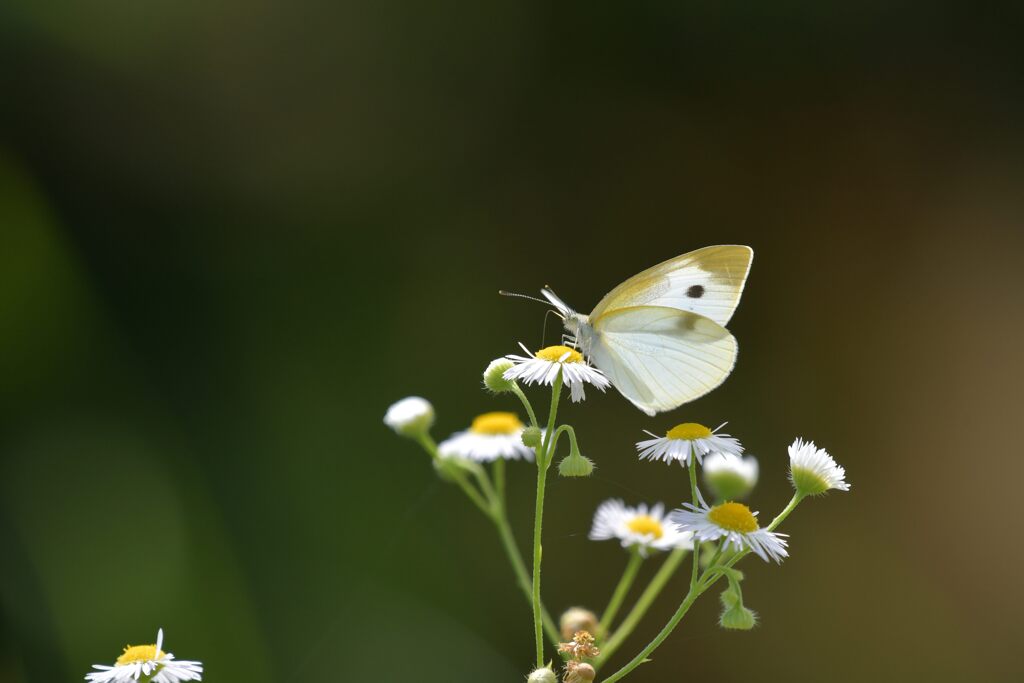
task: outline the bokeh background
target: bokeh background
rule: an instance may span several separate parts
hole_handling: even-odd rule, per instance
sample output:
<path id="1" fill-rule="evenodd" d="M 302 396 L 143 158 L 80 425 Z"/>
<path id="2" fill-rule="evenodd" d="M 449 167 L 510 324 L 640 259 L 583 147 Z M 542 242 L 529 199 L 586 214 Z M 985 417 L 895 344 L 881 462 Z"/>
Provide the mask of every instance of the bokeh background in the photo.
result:
<path id="1" fill-rule="evenodd" d="M 387 404 L 410 393 L 428 396 L 439 410 L 436 437 L 463 427 L 476 412 L 516 406 L 480 391 L 479 373 L 490 359 L 542 341 L 543 308 L 496 296 L 499 287 L 531 293 L 546 283 L 583 311 L 619 281 L 660 260 L 711 243 L 747 243 L 757 252 L 744 300 L 730 327 L 742 344 L 737 369 L 722 389 L 671 414 L 648 420 L 614 392 L 566 409 L 598 471 L 592 479 L 551 482 L 545 540 L 545 596 L 551 608 L 603 605 L 626 560 L 618 545 L 585 540 L 593 508 L 606 497 L 677 504 L 687 495 L 685 471 L 637 461 L 632 444 L 642 433 L 690 420 L 729 424 L 763 466 L 754 507 L 770 516 L 788 500 L 785 447 L 797 434 L 815 439 L 846 465 L 853 491 L 806 503 L 787 524 L 794 554 L 781 568 L 748 561 L 745 594 L 763 624 L 748 634 L 718 630 L 716 600 L 706 598 L 634 680 L 1020 681 L 1021 455 L 1024 205 L 1024 15 L 1018 3 L 540 3 L 6 1 L 0 8 L 0 677 L 6 683 L 70 681 L 164 626 L 171 651 L 206 663 L 209 681 L 517 681 L 530 669 L 531 619 L 491 529 L 456 490 L 438 480 L 422 452 L 381 425 Z M 618 661 L 623 663 L 661 626 L 686 588 L 682 571 Z M 518 465 L 511 471 L 512 516 L 523 541 L 533 513 L 531 471 Z"/>

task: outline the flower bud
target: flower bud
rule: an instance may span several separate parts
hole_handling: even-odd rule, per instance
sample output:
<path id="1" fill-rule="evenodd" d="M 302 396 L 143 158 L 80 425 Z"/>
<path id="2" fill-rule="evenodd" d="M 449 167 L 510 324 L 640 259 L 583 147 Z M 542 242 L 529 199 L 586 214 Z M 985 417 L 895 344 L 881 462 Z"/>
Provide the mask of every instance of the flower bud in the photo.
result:
<path id="1" fill-rule="evenodd" d="M 560 476 L 569 477 L 586 477 L 591 475 L 594 469 L 594 463 L 589 459 L 576 452 L 573 452 L 559 463 L 558 470 Z"/>
<path id="2" fill-rule="evenodd" d="M 505 393 L 511 391 L 516 382 L 504 378 L 503 374 L 514 366 L 513 362 L 504 358 L 500 358 L 494 360 L 488 365 L 483 374 L 483 381 L 486 388 L 494 393 Z"/>
<path id="3" fill-rule="evenodd" d="M 527 426 L 522 433 L 521 438 L 524 445 L 531 448 L 539 448 L 542 443 L 542 439 L 543 435 L 542 430 L 537 427 L 531 426 Z"/>
<path id="4" fill-rule="evenodd" d="M 756 625 L 757 617 L 753 611 L 747 608 L 738 600 L 738 595 L 736 603 L 730 607 L 727 607 L 722 613 L 719 620 L 721 627 L 732 630 L 750 630 Z M 722 596 L 723 602 L 725 602 L 725 595 L 731 591 L 727 591 Z"/>
<path id="5" fill-rule="evenodd" d="M 731 501 L 743 499 L 752 491 L 758 480 L 758 462 L 753 456 L 749 455 L 742 458 L 727 454 L 717 453 L 706 457 L 704 461 L 703 474 L 705 483 L 719 501 Z"/>
<path id="6" fill-rule="evenodd" d="M 427 434 L 434 421 L 435 416 L 433 406 L 426 400 L 420 397 L 411 396 L 403 399 L 391 405 L 388 409 L 384 418 L 384 423 L 398 434 L 412 439 Z"/>
<path id="7" fill-rule="evenodd" d="M 594 612 L 581 607 L 572 607 L 562 614 L 559 621 L 560 632 L 564 640 L 570 640 L 578 631 L 586 631 L 592 633 L 596 632 L 598 625 L 598 620 Z"/>
<path id="8" fill-rule="evenodd" d="M 557 677 L 553 670 L 549 667 L 542 667 L 544 668 L 539 668 L 530 673 L 527 680 L 528 683 L 557 683 Z"/>
<path id="9" fill-rule="evenodd" d="M 565 683 L 589 683 L 596 678 L 596 671 L 593 666 L 588 663 L 582 662 L 570 662 L 567 666 L 566 676 L 564 678 Z"/>

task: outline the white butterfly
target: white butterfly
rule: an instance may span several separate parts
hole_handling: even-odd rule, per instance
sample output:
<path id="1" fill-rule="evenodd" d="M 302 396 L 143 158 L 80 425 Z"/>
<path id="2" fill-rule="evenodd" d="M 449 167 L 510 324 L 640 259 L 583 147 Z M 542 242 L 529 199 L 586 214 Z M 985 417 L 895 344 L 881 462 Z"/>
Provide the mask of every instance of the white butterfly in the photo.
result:
<path id="1" fill-rule="evenodd" d="M 541 292 L 559 311 L 572 341 L 596 367 L 603 372 L 626 398 L 648 415 L 670 410 L 706 394 L 721 384 L 734 368 L 738 343 L 724 326 L 732 316 L 740 300 L 754 252 L 748 246 L 726 245 L 707 247 L 676 257 L 646 270 L 623 282 L 603 298 L 589 315 L 577 313 L 546 287 Z"/>

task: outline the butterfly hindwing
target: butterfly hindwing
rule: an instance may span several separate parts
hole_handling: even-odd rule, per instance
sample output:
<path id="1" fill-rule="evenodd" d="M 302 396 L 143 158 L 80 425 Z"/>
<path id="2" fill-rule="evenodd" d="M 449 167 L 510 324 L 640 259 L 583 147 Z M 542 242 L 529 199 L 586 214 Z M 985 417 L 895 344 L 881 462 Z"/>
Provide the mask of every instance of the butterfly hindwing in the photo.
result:
<path id="1" fill-rule="evenodd" d="M 591 361 L 610 378 L 615 387 L 628 399 L 649 415 L 670 410 L 706 394 L 722 383 L 734 367 L 737 351 L 737 341 L 723 326 L 708 318 L 689 311 L 663 306 L 636 306 L 611 310 L 593 321 L 593 338 L 585 341 Z"/>

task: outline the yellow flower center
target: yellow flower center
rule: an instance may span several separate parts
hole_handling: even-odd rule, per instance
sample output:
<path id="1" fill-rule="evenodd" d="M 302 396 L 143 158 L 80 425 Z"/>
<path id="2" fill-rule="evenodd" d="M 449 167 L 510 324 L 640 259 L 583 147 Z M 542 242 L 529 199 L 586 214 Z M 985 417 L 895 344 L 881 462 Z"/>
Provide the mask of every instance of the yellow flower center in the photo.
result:
<path id="1" fill-rule="evenodd" d="M 711 437 L 713 432 L 703 425 L 695 423 L 684 423 L 676 426 L 669 430 L 666 435 L 669 439 L 693 440 Z"/>
<path id="2" fill-rule="evenodd" d="M 663 529 L 661 524 L 655 519 L 648 515 L 638 515 L 628 522 L 627 526 L 632 532 L 644 535 L 653 535 L 655 539 L 660 539 L 663 535 Z"/>
<path id="3" fill-rule="evenodd" d="M 721 528 L 742 533 L 750 533 L 758 530 L 759 526 L 756 519 L 750 509 L 744 504 L 733 502 L 728 502 L 712 507 L 708 514 L 709 519 Z"/>
<path id="4" fill-rule="evenodd" d="M 525 426 L 519 419 L 516 414 L 509 412 L 489 412 L 476 417 L 471 424 L 470 431 L 477 434 L 496 435 L 500 435 L 515 434 Z"/>
<path id="5" fill-rule="evenodd" d="M 140 662 L 151 661 L 161 659 L 167 654 L 162 651 L 158 653 L 155 644 L 148 645 L 126 646 L 122 655 L 115 661 L 118 666 Z"/>
<path id="6" fill-rule="evenodd" d="M 568 353 L 568 355 L 563 362 L 570 363 L 583 363 L 583 356 L 576 350 L 566 346 L 559 345 L 557 346 L 551 346 L 540 350 L 535 354 L 536 358 L 552 362 L 557 362 Z"/>

